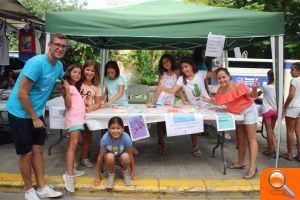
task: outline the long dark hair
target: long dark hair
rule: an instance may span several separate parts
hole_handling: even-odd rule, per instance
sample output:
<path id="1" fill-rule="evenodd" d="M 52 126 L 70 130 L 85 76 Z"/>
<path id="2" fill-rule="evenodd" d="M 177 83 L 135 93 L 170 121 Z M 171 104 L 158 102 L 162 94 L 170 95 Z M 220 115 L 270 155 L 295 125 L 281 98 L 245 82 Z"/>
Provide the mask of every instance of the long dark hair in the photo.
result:
<path id="1" fill-rule="evenodd" d="M 300 72 L 300 62 L 296 62 L 291 65 L 294 66 L 296 70 L 296 71 Z"/>
<path id="2" fill-rule="evenodd" d="M 268 81 L 268 85 L 274 83 L 274 75 L 273 70 L 269 70 L 267 73 Z"/>
<path id="3" fill-rule="evenodd" d="M 192 59 L 184 57 L 185 58 L 182 58 L 180 62 L 180 65 L 181 67 L 183 63 L 186 63 L 190 65 L 191 67 L 192 65 L 192 69 L 195 74 L 197 71 L 197 69 L 196 69 L 194 61 Z M 186 76 L 182 71 L 182 66 L 181 69 L 180 73 L 183 77 L 183 82 L 185 86 L 187 83 Z"/>
<path id="4" fill-rule="evenodd" d="M 162 55 L 159 61 L 159 75 L 163 75 L 166 70 L 163 66 L 163 62 L 162 64 L 163 59 L 167 59 L 170 60 L 171 64 L 171 70 L 174 71 L 176 70 L 176 64 L 175 60 L 173 56 L 169 54 L 166 54 Z"/>
<path id="5" fill-rule="evenodd" d="M 115 117 L 110 118 L 108 122 L 108 128 L 113 124 L 117 124 L 121 126 L 123 129 L 124 127 L 123 120 L 119 117 L 117 116 L 113 116 Z"/>
<path id="6" fill-rule="evenodd" d="M 105 72 L 104 76 L 107 77 L 107 71 L 109 68 L 114 69 L 116 73 L 116 77 L 114 78 L 118 78 L 120 74 L 120 70 L 118 65 L 116 61 L 108 61 L 105 66 Z"/>
<path id="7" fill-rule="evenodd" d="M 72 70 L 76 68 L 79 68 L 81 71 L 82 73 L 82 65 L 79 63 L 76 63 L 69 65 L 66 70 L 65 72 L 64 79 L 68 81 L 69 83 L 70 85 L 71 83 L 71 79 L 70 75 Z M 76 87 L 78 91 L 80 91 L 80 87 L 82 83 L 83 82 L 79 81 L 75 84 L 75 88 Z"/>
<path id="8" fill-rule="evenodd" d="M 93 79 L 92 80 L 92 84 L 96 86 L 98 86 L 100 83 L 100 75 L 97 62 L 93 60 L 87 60 L 83 67 L 82 72 L 83 73 L 82 78 L 82 82 L 86 81 L 85 80 L 84 72 L 85 68 L 90 67 L 88 66 L 93 66 L 94 68 L 95 75 Z"/>

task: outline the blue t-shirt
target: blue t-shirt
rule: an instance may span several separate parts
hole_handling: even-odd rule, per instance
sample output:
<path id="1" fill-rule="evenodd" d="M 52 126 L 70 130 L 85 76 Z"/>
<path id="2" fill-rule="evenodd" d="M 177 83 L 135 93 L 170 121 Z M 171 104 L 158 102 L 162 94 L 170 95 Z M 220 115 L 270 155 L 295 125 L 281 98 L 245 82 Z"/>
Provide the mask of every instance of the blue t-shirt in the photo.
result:
<path id="1" fill-rule="evenodd" d="M 131 139 L 127 133 L 125 132 L 123 132 L 122 136 L 119 140 L 113 141 L 110 136 L 108 132 L 106 132 L 103 136 L 100 142 L 100 147 L 104 149 L 105 153 L 112 153 L 115 155 L 115 159 L 118 159 L 121 154 L 125 152 L 126 152 L 127 148 L 132 147 L 132 143 Z"/>
<path id="2" fill-rule="evenodd" d="M 119 88 L 122 84 L 125 88 L 125 81 L 123 77 L 121 76 L 120 76 L 113 80 L 111 80 L 107 78 L 104 79 L 104 85 L 106 88 L 108 92 L 108 100 L 112 99 L 113 98 L 118 94 Z M 128 102 L 124 89 L 123 95 L 116 101 L 111 104 L 113 105 L 124 105 L 128 104 Z"/>
<path id="3" fill-rule="evenodd" d="M 6 105 L 6 110 L 13 115 L 20 118 L 32 118 L 24 109 L 21 103 L 18 98 L 18 93 L 21 81 L 23 76 L 25 76 L 33 81 L 33 85 L 29 93 L 29 97 L 33 108 L 38 116 L 41 117 L 47 100 L 52 91 L 57 79 L 62 78 L 64 74 L 63 67 L 62 63 L 59 61 L 53 66 L 50 62 L 47 54 L 41 54 L 43 55 L 38 55 L 32 58 L 27 61 L 18 78 L 11 93 L 8 101 Z"/>

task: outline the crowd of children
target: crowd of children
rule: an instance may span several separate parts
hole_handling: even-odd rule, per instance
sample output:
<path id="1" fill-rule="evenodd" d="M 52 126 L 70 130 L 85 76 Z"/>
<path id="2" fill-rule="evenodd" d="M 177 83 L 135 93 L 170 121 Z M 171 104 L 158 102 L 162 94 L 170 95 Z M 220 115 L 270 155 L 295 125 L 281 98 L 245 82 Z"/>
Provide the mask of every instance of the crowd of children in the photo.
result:
<path id="1" fill-rule="evenodd" d="M 250 179 L 257 174 L 257 165 L 258 145 L 256 135 L 256 131 L 258 119 L 258 112 L 253 99 L 263 94 L 262 114 L 267 134 L 267 149 L 262 153 L 267 156 L 274 156 L 276 147 L 274 128 L 278 116 L 275 94 L 274 75 L 272 69 L 268 73 L 268 83 L 258 92 L 258 80 L 255 80 L 251 90 L 243 83 L 232 82 L 229 71 L 225 68 L 219 68 L 213 72 L 208 70 L 202 55 L 203 51 L 199 50 L 201 60 L 194 56 L 194 60 L 187 58 L 182 58 L 179 69 L 177 69 L 174 58 L 168 54 L 164 54 L 159 61 L 158 85 L 153 98 L 148 105 L 156 104 L 165 105 L 175 105 L 175 95 L 177 91 L 183 104 L 200 105 L 204 102 L 225 106 L 228 112 L 244 116 L 244 121 L 236 123 L 237 161 L 227 167 L 231 169 L 244 169 L 245 163 L 246 145 L 249 147 L 249 167 L 243 178 Z M 89 152 L 92 135 L 85 123 L 85 113 L 90 112 L 113 105 L 127 105 L 128 101 L 125 92 L 125 80 L 120 74 L 120 70 L 116 61 L 108 61 L 105 66 L 104 82 L 105 92 L 101 95 L 100 76 L 96 61 L 88 60 L 83 67 L 79 64 L 72 64 L 66 70 L 65 76 L 62 80 L 62 92 L 65 102 L 66 109 L 65 114 L 65 128 L 70 138 L 66 153 L 66 172 L 63 176 L 66 189 L 71 192 L 75 191 L 74 177 L 85 174 L 77 169 L 79 161 L 85 167 L 93 168 L 93 164 L 89 159 Z M 99 141 L 100 149 L 96 165 L 96 174 L 94 183 L 99 184 L 101 180 L 100 169 L 104 164 L 109 173 L 106 183 L 106 188 L 113 188 L 115 175 L 115 165 L 121 165 L 125 185 L 130 185 L 135 176 L 134 171 L 133 145 L 128 132 L 121 118 L 116 116 L 108 120 L 108 130 Z M 292 79 L 290 85 L 289 94 L 283 106 L 285 116 L 287 132 L 287 152 L 281 156 L 288 160 L 293 160 L 292 149 L 295 132 L 297 140 L 297 154 L 295 158 L 300 162 L 300 63 L 293 63 L 291 70 Z M 157 126 L 158 142 L 160 149 L 160 155 L 165 154 L 165 144 L 164 139 L 166 131 L 164 122 L 158 122 Z M 215 95 L 211 97 L 206 86 L 206 78 L 216 77 L 219 87 Z M 192 154 L 197 158 L 201 158 L 201 152 L 197 140 L 197 134 L 191 134 Z M 82 137 L 81 158 L 77 162 L 76 151 L 80 136 Z"/>

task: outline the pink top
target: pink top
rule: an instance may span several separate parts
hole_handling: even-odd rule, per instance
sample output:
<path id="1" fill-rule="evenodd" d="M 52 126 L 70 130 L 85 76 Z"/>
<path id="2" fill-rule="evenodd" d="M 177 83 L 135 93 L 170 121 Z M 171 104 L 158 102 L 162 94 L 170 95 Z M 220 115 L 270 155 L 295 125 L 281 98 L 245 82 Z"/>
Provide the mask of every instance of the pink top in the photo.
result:
<path id="1" fill-rule="evenodd" d="M 74 85 L 70 85 L 70 92 L 71 98 L 72 104 L 71 102 L 71 107 L 66 109 L 65 114 L 65 129 L 67 129 L 73 126 L 83 125 L 85 122 L 85 107 L 84 102 L 79 92 Z"/>
<path id="2" fill-rule="evenodd" d="M 218 94 L 218 92 L 215 96 L 215 103 L 218 105 L 225 105 L 227 108 L 228 112 L 235 113 L 233 114 L 238 114 L 242 111 L 250 106 L 254 103 L 253 99 L 248 96 L 246 94 L 249 89 L 244 83 L 239 83 L 241 84 L 237 84 L 234 89 L 224 94 Z"/>

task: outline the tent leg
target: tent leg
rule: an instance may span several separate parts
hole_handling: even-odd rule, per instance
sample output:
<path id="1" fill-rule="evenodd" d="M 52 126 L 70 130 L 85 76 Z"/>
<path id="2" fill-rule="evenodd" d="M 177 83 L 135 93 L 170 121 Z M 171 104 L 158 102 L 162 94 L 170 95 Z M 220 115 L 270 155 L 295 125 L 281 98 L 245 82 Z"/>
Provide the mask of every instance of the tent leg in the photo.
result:
<path id="1" fill-rule="evenodd" d="M 283 35 L 279 35 L 281 36 L 272 36 L 271 39 L 272 55 L 273 65 L 273 69 L 275 69 L 275 78 L 276 84 L 275 82 L 276 89 L 276 93 L 277 109 L 278 113 L 277 124 L 277 130 L 279 130 L 277 136 L 277 146 L 276 153 L 275 168 L 279 167 L 278 166 L 279 154 L 281 135 L 282 129 L 282 112 L 283 92 L 283 82 L 284 76 L 283 78 L 284 62 L 284 53 L 283 46 L 284 40 Z"/>

